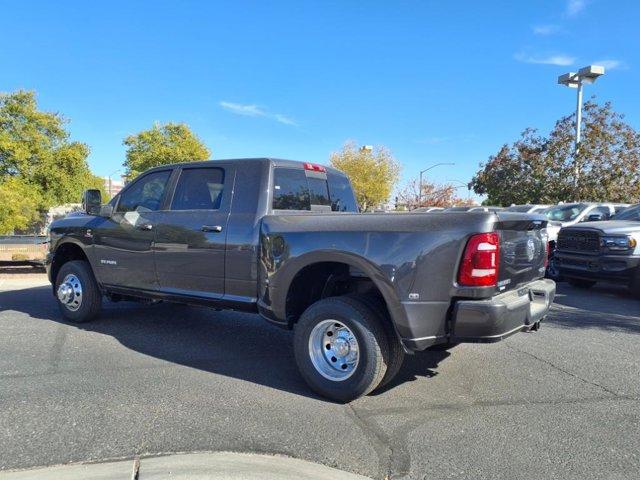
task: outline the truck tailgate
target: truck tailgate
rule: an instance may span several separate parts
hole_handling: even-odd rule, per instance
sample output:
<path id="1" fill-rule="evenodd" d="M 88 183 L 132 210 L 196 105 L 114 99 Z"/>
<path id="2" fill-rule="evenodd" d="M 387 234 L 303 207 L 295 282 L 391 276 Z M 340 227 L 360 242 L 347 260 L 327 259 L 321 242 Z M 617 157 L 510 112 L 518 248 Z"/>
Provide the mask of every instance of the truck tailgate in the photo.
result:
<path id="1" fill-rule="evenodd" d="M 498 287 L 503 291 L 510 290 L 544 276 L 547 253 L 547 244 L 546 219 L 539 215 L 499 212 L 495 228 L 500 236 L 500 253 Z"/>

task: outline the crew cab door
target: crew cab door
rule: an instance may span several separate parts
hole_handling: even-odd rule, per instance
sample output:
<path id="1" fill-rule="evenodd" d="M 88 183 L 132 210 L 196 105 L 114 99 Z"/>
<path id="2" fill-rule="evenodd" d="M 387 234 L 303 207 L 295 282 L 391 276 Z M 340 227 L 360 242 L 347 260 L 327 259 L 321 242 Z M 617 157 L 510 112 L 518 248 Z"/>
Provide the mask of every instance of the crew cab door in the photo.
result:
<path id="1" fill-rule="evenodd" d="M 167 210 L 160 213 L 157 222 L 155 248 L 156 269 L 161 290 L 167 293 L 219 299 L 224 293 L 226 234 L 226 230 L 231 204 L 236 169 L 232 165 L 217 162 L 215 166 L 182 167 L 179 172 L 175 188 Z"/>
<path id="2" fill-rule="evenodd" d="M 98 278 L 103 284 L 147 290 L 157 290 L 158 286 L 155 268 L 153 247 L 156 223 L 164 202 L 172 169 L 151 171 L 138 178 L 121 192 L 116 203 L 112 216 L 104 220 L 93 229 L 94 241 L 94 248 Z"/>

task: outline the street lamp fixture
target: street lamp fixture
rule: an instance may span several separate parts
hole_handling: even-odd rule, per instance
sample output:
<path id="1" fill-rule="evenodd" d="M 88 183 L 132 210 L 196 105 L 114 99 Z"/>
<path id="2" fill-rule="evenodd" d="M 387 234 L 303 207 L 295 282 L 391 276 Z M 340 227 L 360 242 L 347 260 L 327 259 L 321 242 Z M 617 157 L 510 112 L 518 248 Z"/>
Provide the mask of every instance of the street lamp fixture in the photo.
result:
<path id="1" fill-rule="evenodd" d="M 434 168 L 439 166 L 443 166 L 447 165 L 451 166 L 455 165 L 455 163 L 447 162 L 443 163 L 438 163 L 430 166 L 425 169 L 420 171 L 419 176 L 419 195 L 418 202 L 419 206 L 421 206 L 423 194 L 422 195 L 423 175 L 424 173 Z"/>
<path id="2" fill-rule="evenodd" d="M 373 151 L 373 146 L 371 145 L 364 145 L 359 148 L 361 153 L 369 153 Z"/>
<path id="3" fill-rule="evenodd" d="M 568 72 L 558 77 L 558 84 L 577 89 L 576 119 L 575 140 L 575 154 L 578 154 L 581 137 L 581 133 L 582 113 L 581 113 L 583 94 L 583 84 L 591 84 L 595 82 L 597 78 L 605 74 L 605 67 L 596 65 L 591 65 L 582 68 L 577 72 Z M 574 184 L 577 188 L 580 169 L 576 160 Z"/>

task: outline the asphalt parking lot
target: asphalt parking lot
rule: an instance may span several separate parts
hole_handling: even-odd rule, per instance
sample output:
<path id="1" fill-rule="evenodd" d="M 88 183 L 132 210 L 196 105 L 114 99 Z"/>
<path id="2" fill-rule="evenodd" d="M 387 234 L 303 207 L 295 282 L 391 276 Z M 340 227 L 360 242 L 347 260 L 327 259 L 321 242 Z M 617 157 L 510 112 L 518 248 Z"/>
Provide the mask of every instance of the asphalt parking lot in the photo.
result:
<path id="1" fill-rule="evenodd" d="M 290 334 L 269 325 L 256 316 L 163 304 L 147 306 L 131 303 L 106 304 L 101 319 L 83 326 L 63 323 L 43 274 L 0 274 L 0 470 L 171 452 L 212 451 L 276 452 L 376 478 L 546 478 L 636 479 L 640 470 L 640 301 L 630 297 L 624 289 L 602 285 L 586 292 L 561 284 L 552 315 L 538 333 L 519 334 L 493 345 L 461 345 L 408 357 L 397 379 L 384 391 L 343 406 L 312 395 L 298 374 L 292 356 Z"/>

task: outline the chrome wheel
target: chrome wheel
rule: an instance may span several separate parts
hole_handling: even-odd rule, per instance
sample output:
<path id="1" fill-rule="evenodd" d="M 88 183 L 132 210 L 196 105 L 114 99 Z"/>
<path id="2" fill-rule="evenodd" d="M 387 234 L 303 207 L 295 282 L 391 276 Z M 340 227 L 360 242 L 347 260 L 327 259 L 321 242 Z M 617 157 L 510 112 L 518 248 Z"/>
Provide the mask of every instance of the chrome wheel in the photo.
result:
<path id="1" fill-rule="evenodd" d="M 57 288 L 57 297 L 61 304 L 71 311 L 77 311 L 80 307 L 82 303 L 82 286 L 78 277 L 74 274 L 68 274 Z"/>
<path id="2" fill-rule="evenodd" d="M 309 337 L 309 355 L 312 363 L 317 371 L 324 377 L 333 381 L 342 381 L 348 379 L 357 368 L 359 359 L 359 348 L 357 339 L 350 329 L 338 321 L 329 319 L 318 323 L 313 329 Z"/>

